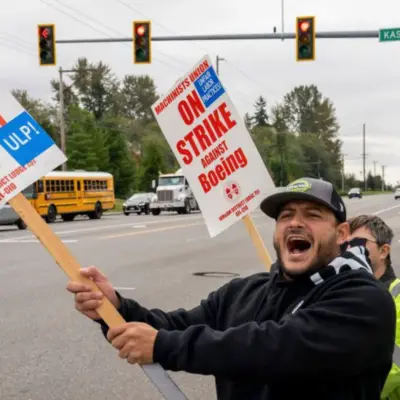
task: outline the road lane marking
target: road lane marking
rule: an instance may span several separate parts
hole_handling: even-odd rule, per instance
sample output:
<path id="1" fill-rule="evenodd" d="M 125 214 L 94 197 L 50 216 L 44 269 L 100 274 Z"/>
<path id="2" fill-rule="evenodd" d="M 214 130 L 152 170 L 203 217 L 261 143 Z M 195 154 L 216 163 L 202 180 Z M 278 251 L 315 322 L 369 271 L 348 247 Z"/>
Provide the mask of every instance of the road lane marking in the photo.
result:
<path id="1" fill-rule="evenodd" d="M 137 229 L 143 228 L 146 228 L 148 226 L 146 225 L 135 225 L 131 227 Z"/>
<path id="2" fill-rule="evenodd" d="M 385 212 L 390 211 L 392 210 L 400 207 L 400 203 L 399 205 L 397 205 L 383 209 L 377 211 L 371 214 L 373 215 L 377 215 Z"/>
<path id="3" fill-rule="evenodd" d="M 176 225 L 164 227 L 152 229 L 140 231 L 124 233 L 120 234 L 105 236 L 99 238 L 97 238 L 101 240 L 108 239 L 112 239 L 130 236 L 142 235 L 150 233 L 153 233 L 165 231 L 177 229 L 190 227 L 193 226 L 201 226 L 205 224 L 202 222 L 197 222 L 197 223 L 178 225 Z"/>
<path id="4" fill-rule="evenodd" d="M 85 232 L 89 232 L 107 229 L 119 228 L 124 227 L 132 227 L 135 222 L 132 222 L 128 224 L 109 225 L 93 227 L 73 230 L 63 231 L 53 231 L 58 235 L 64 235 Z M 170 218 L 148 221 L 143 221 L 142 224 L 148 224 L 146 225 L 161 223 L 175 222 L 191 220 L 203 219 L 203 216 L 198 216 L 194 217 L 180 218 L 168 219 Z M 35 236 L 28 236 L 24 235 L 26 236 L 22 236 L 14 238 L 12 238 L 18 240 L 23 239 L 31 239 Z"/>
<path id="5" fill-rule="evenodd" d="M 121 290 L 131 291 L 136 290 L 136 288 L 122 287 L 113 287 L 114 290 L 116 290 L 123 291 Z"/>

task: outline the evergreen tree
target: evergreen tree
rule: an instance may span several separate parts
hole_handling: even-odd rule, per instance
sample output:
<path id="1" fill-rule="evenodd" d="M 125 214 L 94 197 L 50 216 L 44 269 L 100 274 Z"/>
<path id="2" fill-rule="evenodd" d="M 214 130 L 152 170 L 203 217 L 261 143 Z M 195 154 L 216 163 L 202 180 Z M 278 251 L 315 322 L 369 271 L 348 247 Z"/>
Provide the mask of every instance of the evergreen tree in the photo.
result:
<path id="1" fill-rule="evenodd" d="M 255 105 L 255 113 L 253 118 L 254 124 L 255 126 L 260 127 L 265 126 L 269 126 L 269 118 L 267 112 L 267 105 L 266 101 L 263 96 L 260 96 L 256 102 Z"/>
<path id="2" fill-rule="evenodd" d="M 160 148 L 155 140 L 150 140 L 145 143 L 143 151 L 143 156 L 139 174 L 138 179 L 138 190 L 146 192 L 152 191 L 151 185 L 152 181 L 157 179 L 160 171 L 164 171 L 165 166 Z"/>

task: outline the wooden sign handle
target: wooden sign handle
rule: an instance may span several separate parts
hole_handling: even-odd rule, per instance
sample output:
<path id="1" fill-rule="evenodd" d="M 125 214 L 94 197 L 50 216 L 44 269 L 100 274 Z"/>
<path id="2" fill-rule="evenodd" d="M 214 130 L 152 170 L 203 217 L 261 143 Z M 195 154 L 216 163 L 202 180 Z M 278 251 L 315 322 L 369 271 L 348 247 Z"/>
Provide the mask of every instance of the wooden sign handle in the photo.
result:
<path id="1" fill-rule="evenodd" d="M 269 272 L 272 264 L 271 258 L 266 248 L 258 230 L 251 216 L 248 214 L 242 218 L 247 230 L 261 260 L 265 266 L 268 273 Z"/>
<path id="2" fill-rule="evenodd" d="M 101 291 L 92 280 L 82 276 L 80 273 L 80 265 L 70 251 L 37 212 L 21 192 L 20 193 L 8 202 L 18 214 L 32 232 L 53 257 L 56 262 L 72 281 L 80 281 L 97 291 Z M 141 366 L 151 380 L 166 399 L 177 400 L 187 400 L 184 395 L 159 364 Z M 126 322 L 110 301 L 105 296 L 103 304 L 96 310 L 109 327 L 114 327 L 125 323 Z"/>

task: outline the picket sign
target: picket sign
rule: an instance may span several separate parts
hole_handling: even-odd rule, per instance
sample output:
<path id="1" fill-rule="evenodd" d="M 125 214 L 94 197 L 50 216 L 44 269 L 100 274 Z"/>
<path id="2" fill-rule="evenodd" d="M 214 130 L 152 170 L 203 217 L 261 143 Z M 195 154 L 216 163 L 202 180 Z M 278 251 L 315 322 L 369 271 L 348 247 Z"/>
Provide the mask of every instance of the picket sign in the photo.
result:
<path id="1" fill-rule="evenodd" d="M 21 192 L 28 186 L 67 160 L 65 156 L 50 137 L 22 107 L 10 93 L 0 93 L 0 107 L 2 111 L 0 117 L 0 207 L 8 202 L 54 259 L 59 266 L 71 280 L 84 282 L 95 291 L 101 291 L 92 280 L 82 276 L 80 272 L 81 267 L 79 263 L 66 246 L 37 212 L 31 204 Z M 150 364 L 141 366 L 148 377 L 167 400 L 188 400 L 164 369 L 158 364 Z M 104 297 L 103 304 L 96 310 L 110 328 L 122 325 L 126 322 L 110 301 Z M 6 118 L 11 122 L 6 123 Z"/>
<path id="2" fill-rule="evenodd" d="M 258 207 L 261 201 L 261 195 L 273 192 L 277 189 L 241 117 L 232 102 L 212 65 L 210 57 L 206 55 L 199 60 L 186 74 L 179 78 L 167 92 L 152 105 L 152 111 L 163 133 L 178 161 L 200 208 L 211 238 L 218 235 L 240 220 L 244 223 L 259 256 L 268 272 L 271 266 L 271 259 L 251 216 L 250 213 Z"/>

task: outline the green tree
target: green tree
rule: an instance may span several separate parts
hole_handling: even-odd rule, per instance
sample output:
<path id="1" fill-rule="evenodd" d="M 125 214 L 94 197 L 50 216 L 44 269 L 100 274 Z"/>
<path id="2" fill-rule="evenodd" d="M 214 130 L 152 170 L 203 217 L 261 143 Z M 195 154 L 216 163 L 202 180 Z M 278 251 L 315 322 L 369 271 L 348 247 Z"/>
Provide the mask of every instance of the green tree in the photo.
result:
<path id="1" fill-rule="evenodd" d="M 125 197 L 133 191 L 135 187 L 136 169 L 136 165 L 124 134 L 119 123 L 118 119 L 111 117 L 107 117 L 106 119 L 102 120 L 100 125 L 105 137 L 105 142 L 108 148 L 109 166 L 108 171 L 114 176 L 116 197 Z"/>
<path id="2" fill-rule="evenodd" d="M 367 178 L 367 188 L 371 190 L 376 190 L 374 177 L 372 175 L 371 171 L 368 171 Z"/>
<path id="3" fill-rule="evenodd" d="M 158 178 L 160 171 L 164 171 L 165 167 L 163 160 L 163 155 L 161 149 L 156 140 L 149 139 L 145 142 L 143 150 L 143 154 L 142 161 L 140 167 L 138 181 L 138 190 L 148 192 L 152 190 L 152 180 L 156 180 Z"/>
<path id="4" fill-rule="evenodd" d="M 82 169 L 92 171 L 107 170 L 108 166 L 108 155 L 107 146 L 104 140 L 102 133 L 97 129 L 94 117 L 89 111 L 82 109 L 79 106 L 73 105 L 69 107 L 69 116 L 70 120 L 67 138 L 68 169 Z"/>
<path id="5" fill-rule="evenodd" d="M 249 113 L 246 113 L 244 117 L 244 123 L 246 127 L 250 132 L 253 126 L 253 120 Z"/>
<path id="6" fill-rule="evenodd" d="M 300 86 L 296 87 L 290 92 L 284 96 L 283 102 L 279 111 L 279 117 L 280 123 L 284 124 L 290 131 L 302 135 L 312 135 L 312 142 L 323 151 L 316 161 L 320 167 L 319 173 L 324 175 L 323 177 L 330 180 L 335 184 L 340 184 L 341 178 L 341 149 L 342 143 L 338 136 L 339 125 L 335 114 L 335 110 L 333 104 L 329 98 L 324 98 L 316 85 Z M 305 146 L 303 151 L 308 151 L 312 154 L 305 154 L 306 159 L 312 159 L 315 152 L 312 146 Z"/>
<path id="7" fill-rule="evenodd" d="M 66 95 L 66 104 L 77 103 L 81 105 L 86 109 L 94 114 L 96 120 L 100 120 L 114 105 L 114 100 L 118 91 L 119 82 L 111 71 L 110 67 L 101 61 L 96 64 L 88 62 L 87 58 L 79 58 L 74 67 L 75 72 L 70 75 L 71 83 L 69 86 L 70 88 L 63 93 Z M 56 98 L 59 99 L 59 85 L 55 80 L 52 83 L 53 90 L 56 94 Z"/>
<path id="8" fill-rule="evenodd" d="M 143 76 L 126 75 L 123 81 L 122 88 L 122 94 L 124 97 L 124 114 L 128 117 L 138 119 L 146 123 L 153 122 L 155 119 L 151 109 L 151 106 L 157 101 L 159 97 L 156 92 L 156 88 L 153 79 L 147 75 Z"/>
<path id="9" fill-rule="evenodd" d="M 263 96 L 260 96 L 257 100 L 255 104 L 255 113 L 253 119 L 254 125 L 258 127 L 269 126 L 269 119 L 267 111 L 267 105 L 266 101 Z"/>
<path id="10" fill-rule="evenodd" d="M 179 164 L 169 144 L 157 123 L 153 122 L 146 125 L 143 130 L 143 138 L 141 146 L 144 149 L 148 141 L 154 142 L 154 146 L 158 147 L 162 156 L 163 172 L 167 173 L 170 172 L 174 172 L 179 168 Z"/>
<path id="11" fill-rule="evenodd" d="M 57 108 L 40 100 L 30 97 L 26 90 L 13 90 L 12 93 L 17 100 L 32 116 L 43 128 L 52 138 L 59 147 L 60 145 L 60 136 L 59 132 L 57 112 Z"/>

